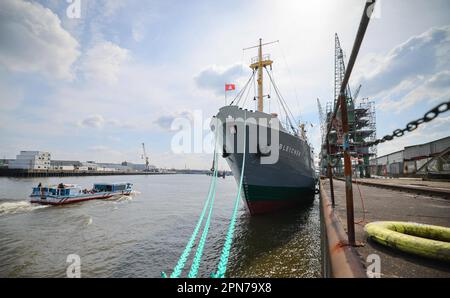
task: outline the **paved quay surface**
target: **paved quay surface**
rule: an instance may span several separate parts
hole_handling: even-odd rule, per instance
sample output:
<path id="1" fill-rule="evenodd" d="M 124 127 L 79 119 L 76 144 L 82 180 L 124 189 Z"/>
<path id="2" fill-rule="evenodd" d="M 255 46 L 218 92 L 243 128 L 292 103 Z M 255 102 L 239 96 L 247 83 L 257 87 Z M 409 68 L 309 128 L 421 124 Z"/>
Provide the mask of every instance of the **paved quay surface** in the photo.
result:
<path id="1" fill-rule="evenodd" d="M 353 179 L 354 183 L 358 182 L 363 185 L 375 186 L 408 192 L 417 193 L 423 194 L 427 196 L 432 196 L 441 197 L 446 199 L 450 199 L 450 182 L 446 181 L 427 181 L 417 178 L 390 178 L 362 179 L 358 178 L 357 180 Z M 344 178 L 338 178 L 336 179 L 344 181 Z"/>
<path id="2" fill-rule="evenodd" d="M 369 254 L 379 254 L 381 261 L 381 277 L 441 277 L 450 278 L 450 264 L 414 256 L 383 246 L 368 239 L 364 229 L 364 224 L 375 221 L 408 221 L 450 227 L 450 200 L 418 194 L 409 193 L 377 187 L 353 184 L 355 219 L 355 226 L 356 240 L 362 242 L 364 246 L 356 248 L 364 262 Z M 346 219 L 345 182 L 334 179 L 334 188 L 336 205 L 335 209 L 343 227 L 347 231 Z M 327 194 L 331 197 L 328 178 L 321 181 Z M 360 193 L 362 197 L 366 211 L 364 216 Z M 395 180 L 393 179 L 376 179 L 376 181 L 383 180 Z"/>
<path id="3" fill-rule="evenodd" d="M 358 181 L 367 182 L 372 182 L 390 185 L 410 186 L 429 187 L 436 189 L 450 190 L 450 182 L 446 181 L 431 181 L 423 180 L 420 178 L 382 178 L 376 179 L 365 178 L 361 179 L 358 179 Z"/>

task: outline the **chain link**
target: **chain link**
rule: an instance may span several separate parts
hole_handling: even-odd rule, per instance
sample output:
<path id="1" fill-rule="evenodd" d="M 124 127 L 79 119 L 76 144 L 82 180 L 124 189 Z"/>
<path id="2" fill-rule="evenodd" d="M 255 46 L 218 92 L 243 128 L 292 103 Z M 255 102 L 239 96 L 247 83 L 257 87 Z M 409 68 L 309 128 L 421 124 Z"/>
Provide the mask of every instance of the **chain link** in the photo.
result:
<path id="1" fill-rule="evenodd" d="M 425 113 L 423 117 L 416 120 L 408 123 L 405 128 L 401 129 L 395 129 L 391 135 L 386 135 L 382 138 L 365 144 L 367 146 L 375 146 L 379 144 L 387 141 L 391 141 L 395 137 L 402 137 L 407 132 L 411 132 L 417 129 L 421 124 L 429 122 L 435 119 L 440 114 L 450 110 L 450 101 L 448 101 L 440 104 L 434 108 Z"/>

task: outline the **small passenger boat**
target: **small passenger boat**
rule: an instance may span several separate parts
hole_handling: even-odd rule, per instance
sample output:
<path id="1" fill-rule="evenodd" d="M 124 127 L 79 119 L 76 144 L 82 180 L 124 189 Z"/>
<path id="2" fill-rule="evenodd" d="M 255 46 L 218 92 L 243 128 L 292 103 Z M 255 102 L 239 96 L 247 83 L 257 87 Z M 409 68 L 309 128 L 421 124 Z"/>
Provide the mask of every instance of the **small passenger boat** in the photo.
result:
<path id="1" fill-rule="evenodd" d="M 83 189 L 77 185 L 61 183 L 57 185 L 42 186 L 40 183 L 37 187 L 34 187 L 30 196 L 31 198 L 31 203 L 36 203 L 46 205 L 57 205 L 73 203 L 90 200 L 99 199 L 107 199 L 115 197 L 126 196 L 130 195 L 132 191 L 132 183 L 98 183 L 94 184 L 92 189 Z"/>

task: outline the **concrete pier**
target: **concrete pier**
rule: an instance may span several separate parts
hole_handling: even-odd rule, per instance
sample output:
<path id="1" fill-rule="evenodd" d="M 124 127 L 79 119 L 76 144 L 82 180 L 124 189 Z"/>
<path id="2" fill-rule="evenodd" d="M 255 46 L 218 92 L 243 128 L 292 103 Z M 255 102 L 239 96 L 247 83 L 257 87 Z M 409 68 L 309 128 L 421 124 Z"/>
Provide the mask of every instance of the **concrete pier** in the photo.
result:
<path id="1" fill-rule="evenodd" d="M 355 214 L 355 231 L 356 241 L 363 245 L 353 250 L 359 257 L 364 267 L 372 263 L 367 261 L 367 257 L 372 254 L 377 254 L 381 261 L 381 277 L 450 277 L 450 264 L 414 256 L 381 245 L 369 239 L 363 229 L 365 224 L 375 221 L 408 221 L 450 227 L 450 200 L 446 199 L 446 194 L 450 189 L 450 182 L 440 182 L 436 183 L 427 181 L 421 182 L 404 179 L 396 179 L 401 181 L 392 181 L 395 179 L 389 179 L 378 181 L 380 179 L 365 179 L 353 184 L 353 191 Z M 346 218 L 345 182 L 334 179 L 335 206 L 334 213 L 343 229 L 347 232 Z M 324 195 L 330 197 L 329 180 L 324 178 L 321 182 Z M 433 196 L 423 194 L 427 188 L 434 189 Z M 397 187 L 395 190 L 386 184 Z M 442 195 L 438 196 L 440 190 Z M 363 205 L 366 212 L 363 212 Z"/>

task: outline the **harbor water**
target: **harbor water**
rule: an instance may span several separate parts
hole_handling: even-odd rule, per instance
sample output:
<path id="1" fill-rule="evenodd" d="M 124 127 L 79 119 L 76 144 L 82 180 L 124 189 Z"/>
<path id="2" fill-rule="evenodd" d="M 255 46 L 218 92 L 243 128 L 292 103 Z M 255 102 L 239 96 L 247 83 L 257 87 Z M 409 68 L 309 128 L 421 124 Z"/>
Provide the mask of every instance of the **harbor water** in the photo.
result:
<path id="1" fill-rule="evenodd" d="M 0 277 L 65 277 L 68 265 L 67 256 L 74 253 L 81 257 L 81 277 L 160 277 L 160 271 L 171 272 L 192 233 L 206 197 L 211 177 L 200 175 L 155 175 L 151 176 L 112 176 L 104 177 L 0 178 Z M 241 202 L 227 273 L 228 277 L 319 277 L 321 265 L 320 258 L 320 217 L 317 197 L 312 204 L 303 208 L 281 212 L 275 214 L 251 217 Z M 62 206 L 43 206 L 30 204 L 28 194 L 40 181 L 44 184 L 61 182 L 78 184 L 84 188 L 92 187 L 94 182 L 132 182 L 136 193 L 132 196 L 115 199 L 91 201 Z M 237 188 L 233 176 L 218 180 L 217 193 L 212 221 L 198 277 L 207 277 L 216 269 L 232 210 Z M 191 257 L 187 263 L 187 270 L 191 263 Z"/>

